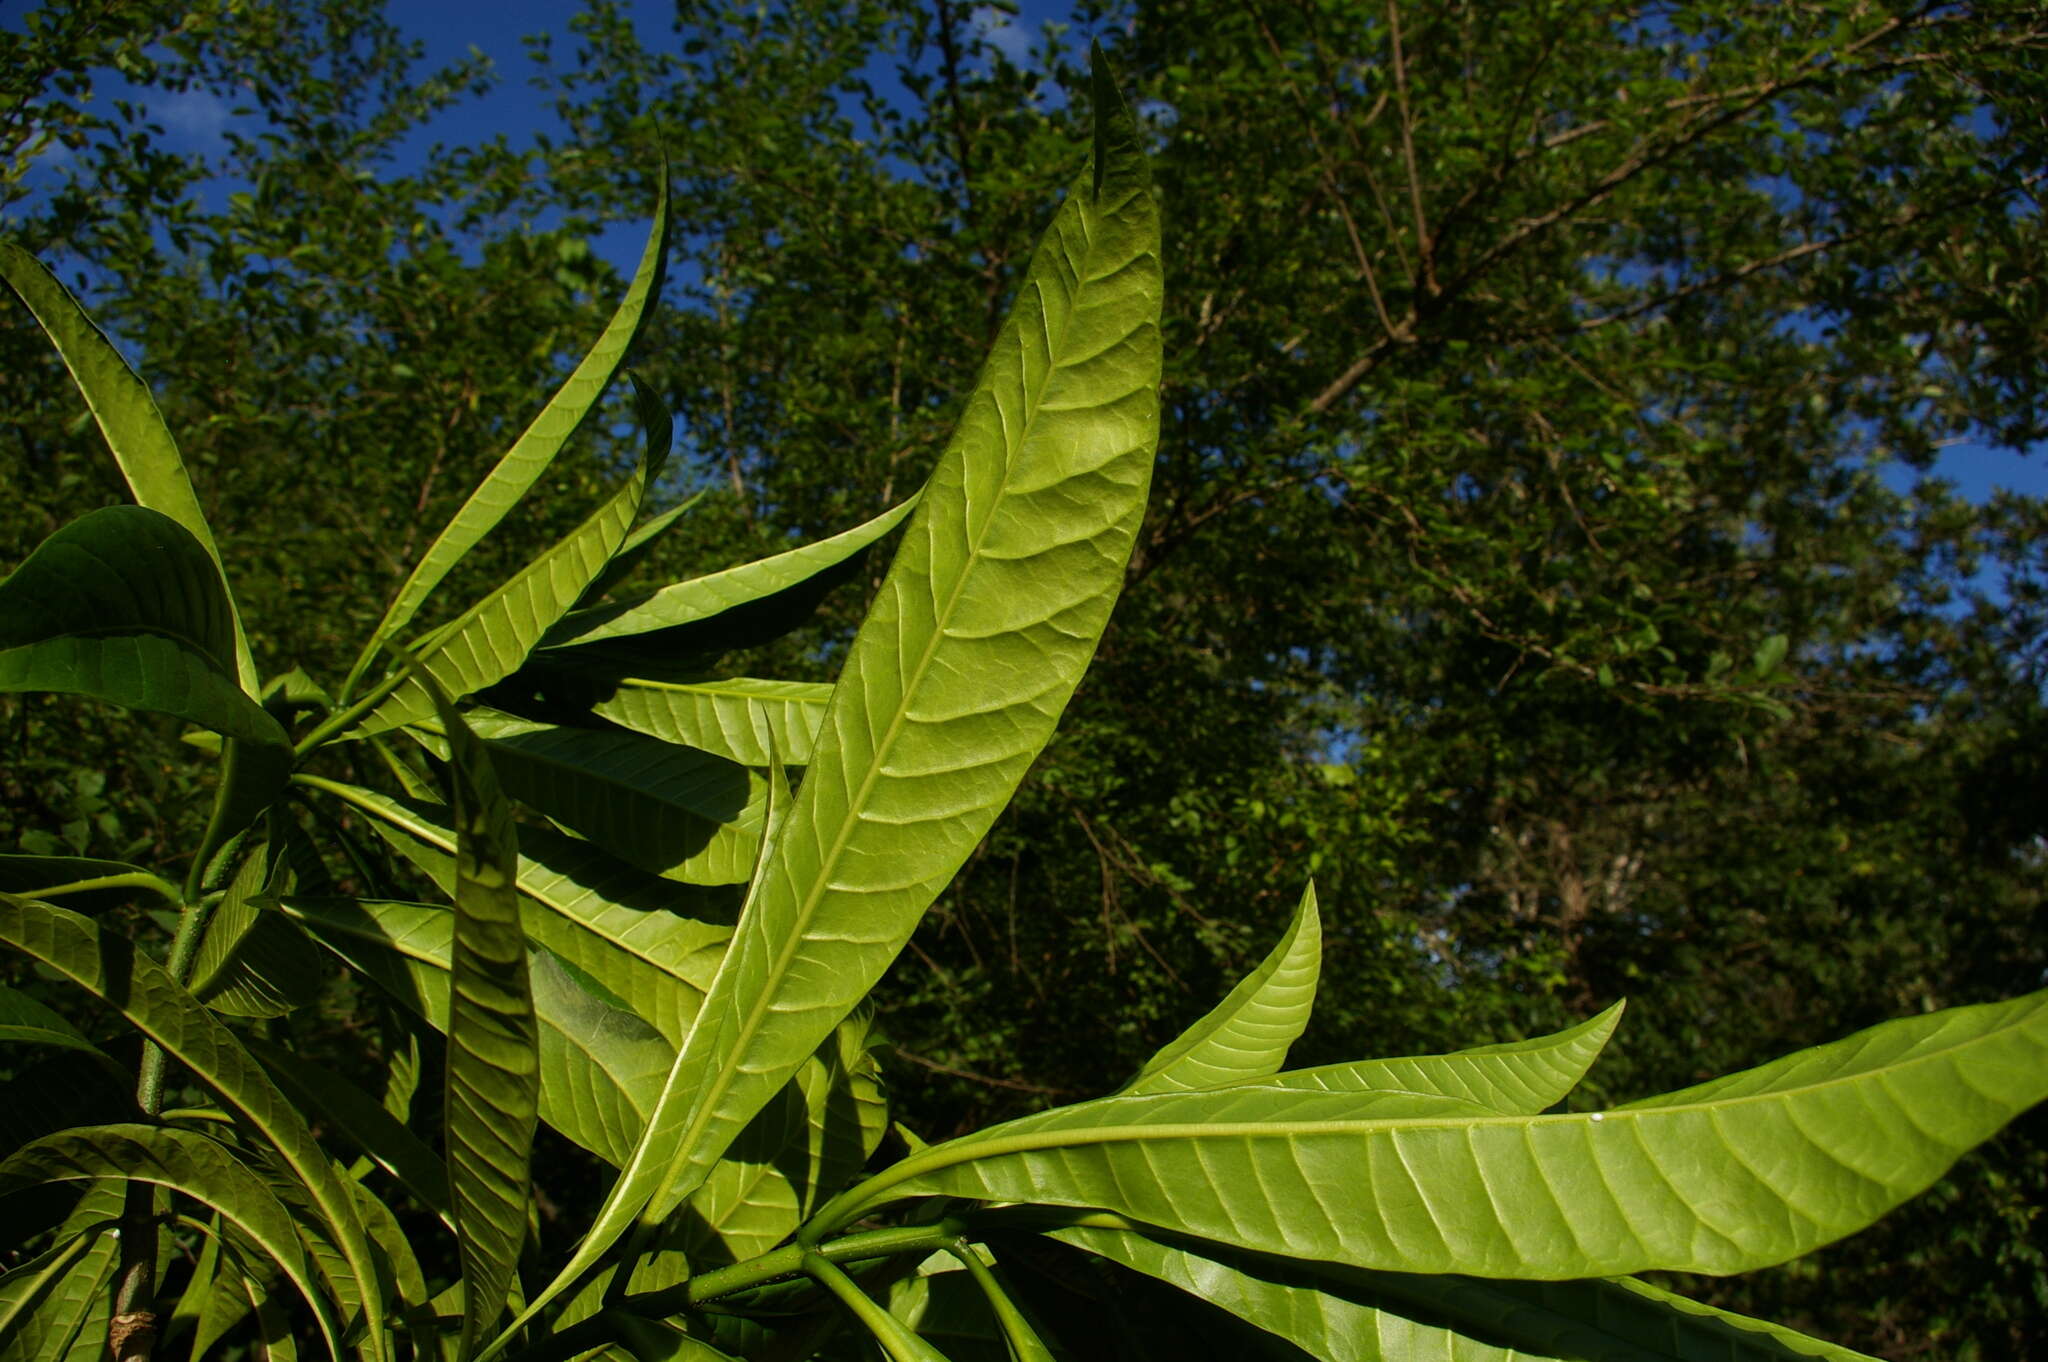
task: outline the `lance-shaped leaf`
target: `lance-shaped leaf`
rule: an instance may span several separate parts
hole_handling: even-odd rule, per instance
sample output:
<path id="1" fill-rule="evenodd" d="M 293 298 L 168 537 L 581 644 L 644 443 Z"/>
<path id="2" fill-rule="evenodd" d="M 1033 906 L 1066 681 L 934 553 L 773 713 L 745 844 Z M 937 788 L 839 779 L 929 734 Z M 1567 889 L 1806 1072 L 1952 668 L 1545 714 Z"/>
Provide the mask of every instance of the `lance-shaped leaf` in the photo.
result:
<path id="1" fill-rule="evenodd" d="M 100 1362 L 105 1352 L 106 1324 L 111 1312 L 111 1284 L 120 1253 L 117 1235 L 103 1231 L 75 1234 L 45 1254 L 0 1276 L 0 1362 Z"/>
<path id="2" fill-rule="evenodd" d="M 622 678 L 589 706 L 592 712 L 625 728 L 668 742 L 695 748 L 752 767 L 766 767 L 772 754 L 791 766 L 807 765 L 832 687 L 826 684 L 737 677 L 679 683 Z"/>
<path id="3" fill-rule="evenodd" d="M 454 907 L 452 912 L 444 1141 L 448 1153 L 449 1185 L 465 1283 L 465 1303 L 459 1356 L 468 1357 L 475 1339 L 501 1312 L 527 1226 L 530 1159 L 538 1116 L 539 1076 L 538 1035 L 516 884 L 518 849 L 511 805 L 499 788 L 489 756 L 443 695 L 433 694 L 450 751 L 447 778 L 457 843 Z"/>
<path id="4" fill-rule="evenodd" d="M 176 522 L 198 543 L 223 581 L 226 571 L 178 450 L 150 390 L 52 272 L 30 253 L 10 243 L 0 243 L 0 276 L 30 310 L 58 350 L 88 406 L 137 503 Z M 229 602 L 229 646 L 220 655 L 243 691 L 254 692 L 258 680 L 240 624 Z"/>
<path id="5" fill-rule="evenodd" d="M 842 672 L 789 820 L 769 851 L 724 963 L 639 1151 L 552 1293 L 597 1258 L 642 1210 L 659 1219 L 694 1189 L 742 1128 L 877 980 L 929 905 L 988 828 L 1045 742 L 1088 662 L 1118 590 L 1142 513 L 1157 436 L 1160 284 L 1157 216 L 1130 116 L 1098 67 L 1099 161 L 1069 195 L 1040 246 L 953 437 L 935 470 Z"/>
<path id="6" fill-rule="evenodd" d="M 217 1012 L 241 1017 L 271 1017 L 283 1015 L 313 1000 L 324 981 L 320 951 L 295 924 L 274 911 L 263 911 L 253 902 L 268 877 L 285 869 L 267 853 L 248 856 L 210 917 L 194 963 L 190 986 L 193 995 Z M 272 893 L 283 886 L 273 880 Z"/>
<path id="7" fill-rule="evenodd" d="M 303 1185 L 356 1276 L 365 1282 L 363 1349 L 372 1360 L 388 1356 L 381 1295 L 375 1291 L 369 1245 L 353 1200 L 293 1105 L 280 1093 L 233 1035 L 155 962 L 136 954 L 126 938 L 99 931 L 90 920 L 57 908 L 0 894 L 0 940 L 64 975 L 119 1012 L 221 1099 L 247 1126 L 275 1148 L 284 1165 Z"/>
<path id="8" fill-rule="evenodd" d="M 485 739 L 506 792 L 637 868 L 690 884 L 731 884 L 747 881 L 758 857 L 766 794 L 766 780 L 731 760 L 642 735 L 613 729 L 586 729 L 533 722 L 481 709 L 466 716 L 477 734 Z"/>
<path id="9" fill-rule="evenodd" d="M 0 1044 L 15 1043 L 37 1044 L 78 1050 L 105 1059 L 99 1048 L 62 1016 L 20 991 L 0 984 Z"/>
<path id="10" fill-rule="evenodd" d="M 1587 1021 L 1553 1035 L 1441 1055 L 1348 1062 L 1283 1073 L 1262 1081 L 1262 1085 L 1305 1091 L 1357 1092 L 1400 1091 L 1436 1094 L 1470 1101 L 1506 1114 L 1536 1114 L 1557 1103 L 1576 1087 L 1613 1034 L 1625 1005 L 1619 1002 Z"/>
<path id="11" fill-rule="evenodd" d="M 0 1161 L 0 1196 L 48 1182 L 124 1178 L 152 1183 L 190 1196 L 231 1221 L 274 1262 L 311 1305 L 330 1349 L 340 1357 L 340 1340 L 328 1297 L 312 1279 L 289 1214 L 258 1175 L 238 1161 L 224 1146 L 202 1136 L 169 1127 L 122 1124 L 68 1130 L 42 1138 Z"/>
<path id="12" fill-rule="evenodd" d="M 285 736 L 278 723 L 244 692 L 234 677 L 234 614 L 216 564 L 185 526 L 158 512 L 134 505 L 92 511 L 51 534 L 0 586 L 0 691 L 53 691 L 84 695 L 132 708 L 168 713 L 253 744 L 284 748 Z"/>
<path id="13" fill-rule="evenodd" d="M 1313 884 L 1308 885 L 1286 932 L 1268 957 L 1215 1008 L 1160 1051 L 1122 1091 L 1130 1094 L 1198 1089 L 1261 1080 L 1276 1072 L 1306 1025 L 1313 1003 L 1320 969 L 1321 931 Z"/>
<path id="14" fill-rule="evenodd" d="M 624 299 L 596 343 L 521 436 L 454 515 L 401 586 L 350 673 L 346 692 L 367 668 L 381 646 L 405 628 L 450 571 L 495 528 L 533 485 L 600 399 L 659 296 L 665 261 L 669 203 L 668 176 L 664 165 L 648 240 Z M 598 571 L 595 567 L 544 623 L 542 629 L 571 604 Z M 443 679 L 444 690 L 459 693 Z"/>
<path id="15" fill-rule="evenodd" d="M 551 649 L 664 633 L 663 644 L 680 651 L 713 651 L 745 642 L 765 641 L 786 630 L 775 625 L 801 622 L 830 586 L 838 583 L 866 549 L 898 526 L 917 503 L 914 497 L 855 528 L 808 545 L 623 600 L 575 611 L 559 621 L 542 642 Z M 682 632 L 689 626 L 699 626 L 694 634 Z M 755 637 L 765 627 L 766 637 Z"/>
<path id="16" fill-rule="evenodd" d="M 638 465 L 625 483 L 574 530 L 451 622 L 432 632 L 419 648 L 412 672 L 347 736 L 364 737 L 431 717 L 436 711 L 430 684 L 452 698 L 461 698 L 500 681 L 516 671 L 547 628 L 563 614 L 604 567 L 632 524 L 653 471 L 651 459 Z"/>
<path id="17" fill-rule="evenodd" d="M 523 899 L 522 921 L 529 939 L 605 984 L 631 1012 L 653 1024 L 674 1046 L 680 1043 L 717 968 L 738 910 L 732 889 L 685 886 L 640 872 L 578 839 L 531 827 L 522 830 L 519 886 Z M 398 800 L 361 788 L 305 776 L 305 784 L 336 794 L 364 813 L 377 833 L 447 892 L 452 892 L 454 834 L 444 807 Z"/>
<path id="18" fill-rule="evenodd" d="M 917 1154 L 827 1206 L 807 1233 L 839 1227 L 881 1200 L 912 1193 L 1100 1207 L 1188 1236 L 1251 1249 L 1380 1269 L 1516 1277 L 1620 1275 L 1654 1268 L 1729 1273 L 1778 1263 L 1859 1229 L 1936 1179 L 1957 1157 L 2048 1093 L 2048 991 L 2021 999 L 1901 1020 L 1701 1087 L 1602 1113 L 1511 1117 L 1440 1095 L 1312 1092 L 1259 1087 L 1106 1099 L 1030 1116 Z"/>
<path id="19" fill-rule="evenodd" d="M 1369 1272 L 1194 1244 L 1156 1241 L 1132 1230 L 1081 1225 L 1054 1231 L 1050 1236 L 1174 1285 L 1329 1362 L 1689 1362 L 1710 1357 L 1720 1362 L 1872 1362 L 1863 1355 L 1765 1322 L 1708 1307 L 1629 1279 L 1533 1282 Z"/>

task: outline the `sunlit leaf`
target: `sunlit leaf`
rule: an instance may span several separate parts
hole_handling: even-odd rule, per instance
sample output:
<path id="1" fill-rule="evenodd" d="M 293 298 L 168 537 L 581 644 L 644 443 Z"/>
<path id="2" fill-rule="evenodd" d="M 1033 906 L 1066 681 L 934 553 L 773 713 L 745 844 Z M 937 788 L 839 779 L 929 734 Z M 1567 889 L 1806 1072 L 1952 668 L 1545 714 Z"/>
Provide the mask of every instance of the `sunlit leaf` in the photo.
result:
<path id="1" fill-rule="evenodd" d="M 766 767 L 772 750 L 785 763 L 796 766 L 807 764 L 832 686 L 825 684 L 736 677 L 680 683 L 624 678 L 609 686 L 590 706 L 592 712 L 626 728 L 671 743 L 682 744 L 750 766 Z"/>

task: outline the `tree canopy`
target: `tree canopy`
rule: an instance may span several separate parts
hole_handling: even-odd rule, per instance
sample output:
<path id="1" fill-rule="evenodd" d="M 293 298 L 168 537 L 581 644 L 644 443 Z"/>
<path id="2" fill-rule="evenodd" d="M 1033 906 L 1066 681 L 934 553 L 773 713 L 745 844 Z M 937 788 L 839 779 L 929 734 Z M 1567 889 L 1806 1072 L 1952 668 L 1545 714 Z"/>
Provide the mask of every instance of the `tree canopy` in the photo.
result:
<path id="1" fill-rule="evenodd" d="M 2048 171 L 2048 7 L 2018 0 L 1903 4 L 1080 3 L 1021 59 L 984 7 L 682 2 L 660 43 L 622 5 L 595 0 L 532 52 L 564 137 L 413 151 L 435 115 L 501 75 L 478 63 L 422 74 L 397 16 L 366 0 L 252 4 L 47 5 L 0 38 L 0 232 L 70 272 L 151 376 L 231 558 L 267 568 L 235 591 L 297 661 L 330 663 L 343 638 L 294 630 L 308 600 L 345 597 L 366 630 L 431 533 L 599 329 L 622 278 L 583 242 L 601 224 L 645 219 L 665 156 L 677 218 L 667 303 L 630 361 L 685 432 L 664 496 L 705 493 L 657 561 L 704 570 L 865 523 L 923 481 L 1045 221 L 1044 189 L 1085 136 L 1080 55 L 1099 37 L 1137 95 L 1167 232 L 1164 415 L 1153 497 L 1113 623 L 1065 727 L 893 974 L 884 1022 L 905 1119 L 932 1137 L 1120 1082 L 1263 954 L 1315 874 L 1329 969 L 1303 1057 L 1406 1053 L 1554 1029 L 1628 995 L 1634 1036 L 1591 1080 L 1616 1099 L 1672 1087 L 1896 1014 L 2010 996 L 2044 980 L 2044 505 L 2032 495 L 1971 500 L 1927 472 L 1954 442 L 2028 452 L 2046 437 L 2041 179 Z M 1873 1234 L 1714 1297 L 1889 1356 L 2018 1357 L 2048 1311 L 2048 1131 L 2038 1113 Z M 204 815 L 141 746 L 43 702 L 0 696 L 14 758 L 0 781 L 0 843 L 55 824 L 78 854 L 122 855 Z M 0 325 L 0 542 L 10 562 L 78 511 L 122 499 L 59 367 L 16 315 Z M 874 579 L 860 570 L 773 659 L 781 674 L 827 675 Z M 188 90 L 245 106 L 213 156 L 178 151 L 152 111 Z M 586 495 L 627 446 L 601 434 L 557 477 Z M 587 496 L 540 499 L 527 549 L 567 528 Z"/>

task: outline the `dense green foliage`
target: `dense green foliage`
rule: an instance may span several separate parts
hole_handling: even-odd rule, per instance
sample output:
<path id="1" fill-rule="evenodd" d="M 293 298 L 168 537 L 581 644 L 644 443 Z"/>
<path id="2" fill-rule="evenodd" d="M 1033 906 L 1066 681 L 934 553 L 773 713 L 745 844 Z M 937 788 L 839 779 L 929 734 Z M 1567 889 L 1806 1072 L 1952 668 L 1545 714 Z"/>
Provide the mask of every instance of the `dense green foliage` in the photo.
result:
<path id="1" fill-rule="evenodd" d="M 922 928 L 885 993 L 896 1101 L 917 1128 L 944 1134 L 1119 1084 L 1259 958 L 1313 868 L 1333 931 L 1309 1059 L 1439 1048 L 1555 1028 L 1627 994 L 1632 1025 L 1591 1081 L 1613 1100 L 1659 1091 L 1901 1013 L 2013 995 L 2042 980 L 2040 504 L 2008 495 L 1981 506 L 1880 476 L 1959 436 L 2023 446 L 2039 436 L 2041 11 L 2037 5 L 1413 8 L 1341 3 L 1272 9 L 1190 4 L 1081 16 L 1135 81 L 1169 233 L 1163 443 L 1132 582 L 1059 738 Z M 849 528 L 896 504 L 930 470 L 1078 138 L 1070 45 L 1020 69 L 964 8 L 684 6 L 675 43 L 646 48 L 621 10 L 592 7 L 550 69 L 573 135 L 559 147 L 454 149 L 392 173 L 406 128 L 482 74 L 408 78 L 394 34 L 353 3 L 313 7 L 69 6 L 11 49 L 1 79 L 11 165 L 48 134 L 79 146 L 36 196 L 9 178 L 6 233 L 63 268 L 90 266 L 94 311 L 143 357 L 216 529 L 265 674 L 343 675 L 394 583 L 601 322 L 620 286 L 579 241 L 592 219 L 644 215 L 657 147 L 679 186 L 673 282 L 636 363 L 686 434 L 665 491 L 713 489 L 648 560 L 664 581 Z M 1783 1273 L 1711 1286 L 1713 1297 L 1890 1354 L 2021 1355 L 2048 1302 L 2039 1238 L 2048 1166 L 2037 1118 L 1880 1229 Z M 164 864 L 191 853 L 208 801 L 167 729 L 116 727 L 69 704 L 0 696 L 10 736 L 0 842 Z M 82 511 L 125 498 L 39 333 L 9 320 L 1 518 L 11 563 Z M 630 449 L 600 432 L 456 574 L 476 595 L 573 527 Z M 255 106 L 207 166 L 103 101 L 78 112 L 65 87 L 112 67 L 145 89 L 211 91 Z M 862 597 L 844 591 L 760 671 L 829 680 Z M 2004 576 L 2002 600 L 1963 591 L 1980 563 Z M 224 204 L 201 192 L 211 171 L 247 186 Z"/>

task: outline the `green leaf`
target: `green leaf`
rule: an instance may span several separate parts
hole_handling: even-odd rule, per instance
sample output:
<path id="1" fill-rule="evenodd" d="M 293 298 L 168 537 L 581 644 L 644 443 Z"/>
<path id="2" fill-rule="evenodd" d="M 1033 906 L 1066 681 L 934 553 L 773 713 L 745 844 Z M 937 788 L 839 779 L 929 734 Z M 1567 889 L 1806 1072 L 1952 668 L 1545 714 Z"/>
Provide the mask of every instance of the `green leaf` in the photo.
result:
<path id="1" fill-rule="evenodd" d="M 1257 1081 L 1274 1074 L 1283 1064 L 1287 1051 L 1306 1026 L 1315 996 L 1321 957 L 1321 931 L 1313 883 L 1305 891 L 1289 927 L 1269 956 L 1214 1009 L 1156 1054 L 1122 1092 L 1145 1093 L 1195 1089 Z"/>
<path id="2" fill-rule="evenodd" d="M 281 1046 L 252 1036 L 245 1043 L 279 1085 L 297 1099 L 302 1109 L 319 1112 L 365 1154 L 397 1178 L 414 1197 L 453 1227 L 446 1169 L 423 1141 L 374 1099 L 323 1064 L 310 1062 Z"/>
<path id="3" fill-rule="evenodd" d="M 433 698 L 451 751 L 447 774 L 457 843 L 457 873 L 451 924 L 450 987 L 444 1133 L 451 1199 L 465 1282 L 465 1305 L 458 1357 L 467 1359 L 478 1336 L 502 1311 L 527 1227 L 532 1144 L 538 1117 L 540 1074 L 538 1034 L 516 883 L 517 839 L 510 803 L 501 792 L 488 754 L 443 695 Z"/>
<path id="4" fill-rule="evenodd" d="M 47 1253 L 0 1276 L 0 1362 L 98 1362 L 105 1354 L 106 1325 L 112 1311 L 112 1282 L 118 1262 L 119 1238 L 107 1229 L 73 1235 Z"/>
<path id="5" fill-rule="evenodd" d="M 213 1092 L 254 1132 L 274 1146 L 287 1169 L 303 1183 L 357 1277 L 371 1282 L 369 1246 L 354 1203 L 295 1108 L 278 1091 L 233 1035 L 158 965 L 134 952 L 132 944 L 118 935 L 100 932 L 88 918 L 0 893 L 0 940 L 58 971 L 119 1012 Z M 366 1286 L 364 1350 L 375 1361 L 387 1357 L 382 1297 Z"/>
<path id="6" fill-rule="evenodd" d="M 272 864 L 268 855 L 254 853 L 247 858 L 210 917 L 195 959 L 189 987 L 194 996 L 219 1013 L 244 1017 L 278 1017 L 315 1000 L 324 982 L 320 951 L 295 924 L 274 911 L 263 911 L 253 903 Z"/>
<path id="7" fill-rule="evenodd" d="M 342 687 L 346 693 L 363 674 L 381 646 L 404 629 L 450 571 L 497 526 L 533 485 L 600 399 L 659 296 L 666 255 L 669 200 L 667 174 L 663 169 L 648 240 L 625 296 L 601 336 L 531 424 L 453 516 L 401 586 Z M 597 573 L 594 567 L 561 603 L 564 610 Z M 468 691 L 458 690 L 437 673 L 445 689 L 458 696 Z M 431 712 L 431 704 L 420 708 L 417 717 Z"/>
<path id="8" fill-rule="evenodd" d="M 797 613 L 805 616 L 816 602 L 805 586 L 855 561 L 857 556 L 903 521 L 917 503 L 914 497 L 859 526 L 815 543 L 620 601 L 575 611 L 560 620 L 542 641 L 546 648 L 560 648 L 624 639 L 661 631 L 724 623 L 736 612 L 750 612 L 742 622 Z M 681 635 L 662 641 L 683 651 L 695 647 L 709 651 L 732 645 L 722 639 L 708 643 Z"/>
<path id="9" fill-rule="evenodd" d="M 1389 1091 L 1435 1094 L 1469 1101 L 1506 1114 L 1536 1114 L 1558 1103 L 1576 1087 L 1615 1031 L 1624 1005 L 1619 1002 L 1586 1022 L 1550 1036 L 1472 1049 L 1447 1055 L 1358 1061 L 1283 1073 L 1263 1081 L 1263 1085 L 1305 1091 L 1358 1092 Z"/>
<path id="10" fill-rule="evenodd" d="M 565 613 L 610 559 L 636 515 L 652 471 L 651 462 L 641 462 L 623 485 L 577 528 L 451 622 L 432 632 L 419 648 L 412 670 L 346 737 L 361 738 L 431 717 L 436 709 L 429 684 L 458 700 L 515 673 L 546 629 Z"/>
<path id="11" fill-rule="evenodd" d="M 824 684 L 735 677 L 682 683 L 622 678 L 589 707 L 593 713 L 641 734 L 704 751 L 748 766 L 766 767 L 772 752 L 788 765 L 806 765 L 832 686 Z"/>
<path id="12" fill-rule="evenodd" d="M 100 1049 L 60 1015 L 18 990 L 0 984 L 0 1044 L 11 1043 L 37 1044 L 78 1050 L 105 1059 Z"/>
<path id="13" fill-rule="evenodd" d="M 275 1262 L 311 1306 L 331 1350 L 340 1357 L 340 1340 L 329 1299 L 311 1277 L 290 1217 L 265 1183 L 217 1142 L 171 1127 L 122 1124 L 74 1129 L 44 1137 L 0 1161 L 0 1196 L 48 1182 L 124 1178 L 157 1184 L 194 1198 L 233 1222 Z"/>
<path id="14" fill-rule="evenodd" d="M 201 548 L 222 580 L 225 567 L 173 439 L 150 390 L 52 272 L 28 252 L 10 243 L 0 243 L 0 275 L 31 312 L 59 351 L 139 505 L 166 516 L 184 529 Z M 231 603 L 228 607 L 229 642 L 220 656 L 244 691 L 254 691 L 258 678 Z"/>
<path id="15" fill-rule="evenodd" d="M 1051 1236 L 1178 1287 L 1329 1362 L 1408 1362 L 1421 1357 L 1449 1362 L 1620 1362 L 1791 1362 L 1808 1357 L 1837 1362 L 1871 1362 L 1862 1355 L 1767 1323 L 1707 1307 L 1628 1279 L 1528 1282 L 1370 1272 L 1190 1244 L 1157 1242 L 1131 1230 L 1082 1226 L 1052 1231 Z"/>
<path id="16" fill-rule="evenodd" d="M 229 736 L 280 749 L 287 747 L 283 730 L 237 683 L 234 672 L 235 617 L 217 567 L 200 542 L 175 520 L 144 507 L 118 506 L 90 512 L 53 533 L 0 586 L 0 691 L 52 691 L 83 695 L 133 708 L 172 714 Z"/>
<path id="17" fill-rule="evenodd" d="M 542 981 L 543 966 L 534 966 L 532 993 L 538 1026 L 539 1118 L 569 1139 L 615 1164 L 627 1155 L 658 1094 L 674 1052 L 672 1043 L 639 1017 L 598 997 L 571 975 Z M 452 914 L 437 906 L 386 901 L 291 897 L 279 903 L 333 951 L 443 1033 L 449 1020 Z"/>
<path id="18" fill-rule="evenodd" d="M 1053 221 L 847 660 L 785 829 L 773 841 L 721 970 L 639 1149 L 579 1250 L 535 1307 L 583 1272 L 637 1216 L 660 1220 L 696 1188 L 743 1127 L 878 979 L 930 903 L 986 831 L 1045 742 L 1089 660 L 1118 590 L 1145 501 L 1157 435 L 1160 285 L 1157 217 L 1130 117 L 1111 100 L 1104 106 L 1112 163 L 1083 178 Z"/>
<path id="19" fill-rule="evenodd" d="M 519 884 L 523 900 L 522 924 L 531 940 L 604 984 L 634 1013 L 652 1024 L 673 1044 L 678 1044 L 695 1016 L 724 951 L 737 905 L 731 890 L 688 887 L 640 872 L 577 839 L 531 827 L 522 830 Z M 368 815 L 373 829 L 449 893 L 454 886 L 453 835 L 445 808 L 397 800 L 361 788 L 305 777 L 306 784 L 334 793 Z"/>
<path id="20" fill-rule="evenodd" d="M 884 1199 L 911 1194 L 1100 1207 L 1188 1236 L 1250 1249 L 1379 1269 L 1515 1277 L 1619 1275 L 1653 1268 L 1728 1273 L 1779 1263 L 1861 1228 L 1938 1177 L 1959 1156 L 2048 1092 L 2048 994 L 1900 1020 L 1708 1085 L 1602 1113 L 1511 1117 L 1443 1096 L 1240 1087 L 1195 1093 L 1111 1098 L 1034 1115 L 920 1152 L 843 1197 L 812 1222 L 819 1233 L 844 1224 Z"/>
<path id="21" fill-rule="evenodd" d="M 468 715 L 475 732 L 488 740 L 491 757 L 509 794 L 641 870 L 693 884 L 734 884 L 748 880 L 758 856 L 765 805 L 765 780 L 729 759 L 617 729 L 585 729 L 530 722 L 484 709 Z"/>
<path id="22" fill-rule="evenodd" d="M 124 862 L 88 857 L 19 855 L 0 855 L 0 891 L 33 898 L 43 898 L 49 890 L 81 882 L 128 876 L 154 878 L 145 869 Z M 98 911 L 130 902 L 139 890 L 131 885 L 78 891 L 64 894 L 68 906 L 81 911 Z"/>

